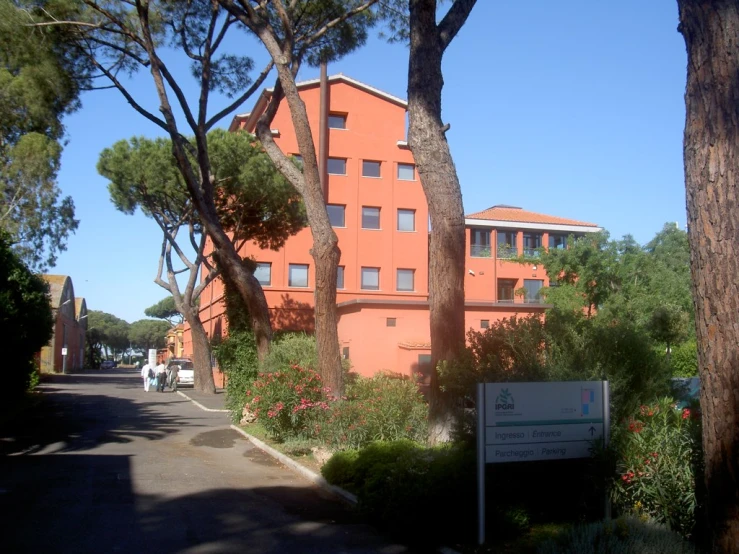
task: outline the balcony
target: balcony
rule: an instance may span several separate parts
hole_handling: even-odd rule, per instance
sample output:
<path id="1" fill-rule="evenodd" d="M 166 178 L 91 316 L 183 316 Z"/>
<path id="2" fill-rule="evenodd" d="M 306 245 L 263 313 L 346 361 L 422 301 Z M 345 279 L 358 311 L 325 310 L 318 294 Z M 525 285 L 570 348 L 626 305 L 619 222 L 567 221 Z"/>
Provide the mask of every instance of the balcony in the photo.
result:
<path id="1" fill-rule="evenodd" d="M 491 249 L 489 245 L 482 245 L 470 244 L 470 257 L 483 258 L 489 258 L 492 256 Z"/>
<path id="2" fill-rule="evenodd" d="M 502 245 L 498 247 L 497 254 L 498 259 L 510 259 L 518 257 L 518 252 L 517 248 L 507 245 Z"/>

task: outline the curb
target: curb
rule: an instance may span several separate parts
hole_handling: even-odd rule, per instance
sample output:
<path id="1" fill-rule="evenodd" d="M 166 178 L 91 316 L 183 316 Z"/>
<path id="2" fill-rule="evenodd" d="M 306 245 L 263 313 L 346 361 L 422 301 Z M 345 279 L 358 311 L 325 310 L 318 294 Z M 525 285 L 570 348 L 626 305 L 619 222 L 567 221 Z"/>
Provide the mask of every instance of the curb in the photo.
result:
<path id="1" fill-rule="evenodd" d="M 222 409 L 214 409 L 208 408 L 203 405 L 190 397 L 184 393 L 180 391 L 176 391 L 176 393 L 185 398 L 193 403 L 201 409 L 208 412 L 213 412 L 226 413 L 230 410 Z"/>
<path id="2" fill-rule="evenodd" d="M 239 427 L 232 424 L 230 427 L 245 437 L 257 447 L 276 459 L 281 463 L 316 485 L 333 494 L 352 505 L 356 505 L 358 501 L 355 495 L 341 488 L 327 482 L 324 478 L 285 455 L 266 444 L 262 441 L 252 436 Z"/>

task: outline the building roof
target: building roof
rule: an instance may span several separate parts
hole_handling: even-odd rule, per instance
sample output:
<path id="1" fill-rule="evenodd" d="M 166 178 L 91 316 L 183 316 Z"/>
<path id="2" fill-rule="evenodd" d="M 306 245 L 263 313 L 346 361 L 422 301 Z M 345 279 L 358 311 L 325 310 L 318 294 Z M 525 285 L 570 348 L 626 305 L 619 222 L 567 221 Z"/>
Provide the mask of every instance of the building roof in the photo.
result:
<path id="1" fill-rule="evenodd" d="M 51 305 L 52 309 L 58 309 L 60 304 L 65 285 L 69 277 L 65 275 L 40 275 L 47 282 L 49 286 Z"/>
<path id="2" fill-rule="evenodd" d="M 327 78 L 329 84 L 342 83 L 347 84 L 368 93 L 384 99 L 405 109 L 408 107 L 407 101 L 362 82 L 339 73 L 335 75 L 329 76 Z M 264 111 L 267 103 L 273 91 L 272 87 L 264 90 L 257 100 L 253 110 L 248 113 L 235 115 L 229 127 L 229 131 L 234 131 L 240 128 L 241 122 L 245 123 L 245 129 L 251 132 L 255 124 L 257 119 Z M 320 86 L 320 78 L 302 81 L 296 83 L 298 90 L 304 90 L 310 88 Z"/>
<path id="3" fill-rule="evenodd" d="M 601 229 L 596 224 L 577 220 L 542 214 L 525 210 L 519 207 L 506 205 L 496 205 L 481 211 L 466 215 L 465 218 L 469 224 L 469 220 L 486 221 L 500 223 L 504 222 L 513 223 L 519 223 L 532 225 L 553 226 L 582 227 L 584 231 L 596 231 Z"/>

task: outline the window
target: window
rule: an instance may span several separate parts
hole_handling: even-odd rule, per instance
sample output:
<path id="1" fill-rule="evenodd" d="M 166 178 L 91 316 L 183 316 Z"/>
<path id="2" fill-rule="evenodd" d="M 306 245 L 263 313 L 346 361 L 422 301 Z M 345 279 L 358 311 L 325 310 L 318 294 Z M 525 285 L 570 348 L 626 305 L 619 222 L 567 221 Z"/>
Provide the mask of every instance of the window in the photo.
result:
<path id="1" fill-rule="evenodd" d="M 271 286 L 271 263 L 257 263 L 254 275 L 258 281 L 262 286 Z"/>
<path id="2" fill-rule="evenodd" d="M 344 266 L 338 266 L 337 271 L 337 289 L 344 289 Z"/>
<path id="3" fill-rule="evenodd" d="M 341 205 L 333 205 L 329 204 L 326 207 L 331 225 L 334 227 L 345 227 L 345 206 Z"/>
<path id="4" fill-rule="evenodd" d="M 498 258 L 503 258 L 503 259 L 516 257 L 518 254 L 516 242 L 516 238 L 517 232 L 513 231 L 497 231 L 497 246 L 498 250 L 497 253 Z"/>
<path id="5" fill-rule="evenodd" d="M 539 233 L 525 232 L 523 236 L 524 256 L 531 257 L 538 257 L 540 253 L 537 249 L 541 248 L 542 244 L 542 235 Z"/>
<path id="6" fill-rule="evenodd" d="M 567 237 L 564 235 L 553 234 L 549 233 L 549 243 L 548 245 L 550 249 L 565 249 L 566 247 Z"/>
<path id="7" fill-rule="evenodd" d="M 524 288 L 526 289 L 526 293 L 524 299 L 524 303 L 538 303 L 541 301 L 540 290 L 543 286 L 543 280 L 534 280 L 524 279 Z"/>
<path id="8" fill-rule="evenodd" d="M 403 209 L 398 209 L 397 220 L 397 231 L 415 231 L 415 210 Z"/>
<path id="9" fill-rule="evenodd" d="M 327 163 L 327 173 L 335 175 L 346 175 L 346 159 L 342 158 L 328 158 Z"/>
<path id="10" fill-rule="evenodd" d="M 484 319 L 480 321 L 480 328 L 484 329 L 488 329 L 490 325 L 490 321 L 486 319 Z"/>
<path id="11" fill-rule="evenodd" d="M 328 127 L 334 129 L 346 129 L 346 114 L 329 114 L 328 119 Z"/>
<path id="12" fill-rule="evenodd" d="M 490 236 L 490 230 L 484 229 L 470 229 L 470 257 L 491 257 Z"/>
<path id="13" fill-rule="evenodd" d="M 362 207 L 362 229 L 380 229 L 380 208 L 372 207 Z"/>
<path id="14" fill-rule="evenodd" d="M 304 167 L 303 166 L 303 159 L 301 155 L 299 154 L 293 154 L 292 157 L 293 158 L 295 162 L 297 162 L 300 168 Z"/>
<path id="15" fill-rule="evenodd" d="M 349 359 L 350 357 L 350 348 L 348 347 L 343 347 L 342 350 L 342 359 Z"/>
<path id="16" fill-rule="evenodd" d="M 514 302 L 514 293 L 517 282 L 517 280 L 511 279 L 498 279 L 498 285 L 497 283 L 498 293 L 497 297 L 499 302 Z"/>
<path id="17" fill-rule="evenodd" d="M 397 178 L 399 180 L 415 180 L 415 166 L 412 164 L 398 163 Z"/>
<path id="18" fill-rule="evenodd" d="M 381 162 L 377 161 L 368 161 L 366 160 L 362 162 L 362 177 L 370 177 L 377 178 L 381 177 Z"/>
<path id="19" fill-rule="evenodd" d="M 361 289 L 366 290 L 379 290 L 379 276 L 380 268 L 362 267 L 361 270 Z"/>
<path id="20" fill-rule="evenodd" d="M 397 269 L 396 286 L 396 291 L 414 291 L 414 269 Z"/>
<path id="21" fill-rule="evenodd" d="M 386 326 L 389 327 L 396 327 L 396 318 L 387 318 L 386 321 Z"/>
<path id="22" fill-rule="evenodd" d="M 289 278 L 288 285 L 291 287 L 308 287 L 308 264 L 289 264 Z"/>

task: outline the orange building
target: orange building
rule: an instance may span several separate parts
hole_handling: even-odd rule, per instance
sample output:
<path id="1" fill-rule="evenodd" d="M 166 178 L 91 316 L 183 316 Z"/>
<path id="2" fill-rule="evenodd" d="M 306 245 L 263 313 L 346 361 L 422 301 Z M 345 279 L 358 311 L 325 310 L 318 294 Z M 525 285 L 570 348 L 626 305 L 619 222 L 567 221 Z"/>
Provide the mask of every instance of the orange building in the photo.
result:
<path id="1" fill-rule="evenodd" d="M 70 277 L 62 275 L 41 275 L 49 286 L 50 299 L 54 323 L 53 335 L 48 345 L 42 348 L 39 357 L 39 370 L 43 373 L 65 372 L 84 368 L 85 338 L 88 317 L 86 303 L 84 298 L 75 298 L 73 285 Z"/>
<path id="2" fill-rule="evenodd" d="M 430 360 L 428 286 L 429 215 L 426 200 L 406 140 L 406 101 L 342 75 L 328 77 L 323 88 L 319 80 L 298 83 L 301 96 L 306 105 L 314 138 L 317 142 L 322 127 L 327 138 L 325 148 L 317 147 L 329 215 L 339 240 L 341 256 L 337 286 L 338 328 L 342 356 L 351 360 L 353 370 L 367 376 L 383 370 L 406 374 L 426 369 Z M 497 206 L 467 217 L 466 327 L 483 330 L 492 322 L 516 314 L 543 313 L 538 290 L 548 284 L 543 268 L 506 261 L 515 254 L 543 246 L 561 247 L 567 234 L 580 234 L 600 230 L 593 224 L 527 212 L 517 207 Z M 308 228 L 291 237 L 279 251 L 263 250 L 253 243 L 245 245 L 240 253 L 257 261 L 256 276 L 263 286 L 275 330 L 313 330 L 313 291 L 315 272 L 310 251 L 313 241 Z M 201 294 L 201 318 L 210 337 L 225 333 L 222 281 L 215 281 Z M 272 135 L 285 154 L 299 156 L 288 106 L 283 101 L 272 124 Z M 271 91 L 264 92 L 251 113 L 235 117 L 230 130 L 252 132 L 266 105 Z M 184 335 L 185 352 L 193 351 L 187 326 Z M 327 116 L 320 119 L 322 102 Z"/>

